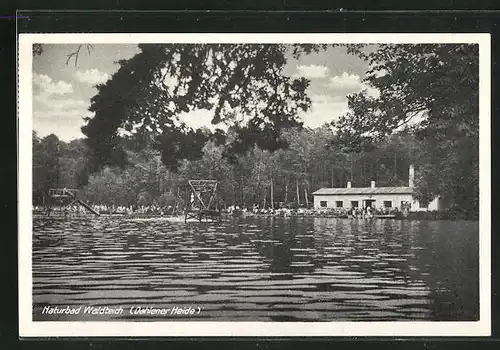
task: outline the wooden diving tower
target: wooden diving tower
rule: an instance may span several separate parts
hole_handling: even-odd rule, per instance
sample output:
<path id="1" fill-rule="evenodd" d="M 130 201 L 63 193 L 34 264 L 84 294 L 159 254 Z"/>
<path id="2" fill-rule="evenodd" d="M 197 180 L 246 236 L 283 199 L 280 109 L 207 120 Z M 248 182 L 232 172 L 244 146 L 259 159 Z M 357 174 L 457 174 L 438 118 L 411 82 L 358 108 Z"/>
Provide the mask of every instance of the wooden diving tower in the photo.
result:
<path id="1" fill-rule="evenodd" d="M 48 193 L 49 205 L 47 213 L 48 217 L 49 216 L 53 206 L 58 206 L 64 212 L 65 216 L 67 212 L 66 209 L 71 206 L 75 205 L 79 205 L 83 207 L 89 211 L 93 214 L 98 216 L 101 214 L 95 210 L 89 205 L 81 200 L 76 198 L 78 190 L 74 189 L 60 188 L 51 188 Z"/>
<path id="2" fill-rule="evenodd" d="M 218 183 L 217 180 L 189 180 L 186 187 L 185 210 L 185 223 L 190 219 L 194 219 L 200 222 L 204 220 L 220 221 L 222 217 L 217 198 L 217 187 Z"/>

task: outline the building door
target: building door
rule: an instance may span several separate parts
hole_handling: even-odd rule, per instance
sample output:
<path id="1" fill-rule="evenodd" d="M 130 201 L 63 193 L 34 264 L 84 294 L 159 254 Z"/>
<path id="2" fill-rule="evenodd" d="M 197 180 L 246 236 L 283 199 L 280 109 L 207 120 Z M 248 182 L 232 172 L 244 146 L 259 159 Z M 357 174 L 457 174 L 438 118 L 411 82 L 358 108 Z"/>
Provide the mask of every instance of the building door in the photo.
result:
<path id="1" fill-rule="evenodd" d="M 363 201 L 364 203 L 363 207 L 365 208 L 368 207 L 373 208 L 375 204 L 375 200 L 371 199 L 368 199 Z"/>

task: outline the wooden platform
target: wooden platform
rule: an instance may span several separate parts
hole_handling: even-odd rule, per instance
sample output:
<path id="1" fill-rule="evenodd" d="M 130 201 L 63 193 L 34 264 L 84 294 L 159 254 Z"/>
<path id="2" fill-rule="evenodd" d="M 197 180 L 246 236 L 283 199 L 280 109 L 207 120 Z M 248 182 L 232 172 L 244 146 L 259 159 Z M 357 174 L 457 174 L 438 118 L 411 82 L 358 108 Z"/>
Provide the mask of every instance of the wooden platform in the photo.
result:
<path id="1" fill-rule="evenodd" d="M 220 221 L 222 217 L 221 212 L 217 205 L 216 196 L 217 186 L 218 182 L 215 180 L 188 180 L 186 191 L 186 204 L 184 212 L 185 216 L 185 221 L 192 220 L 198 220 L 199 222 L 206 221 Z"/>

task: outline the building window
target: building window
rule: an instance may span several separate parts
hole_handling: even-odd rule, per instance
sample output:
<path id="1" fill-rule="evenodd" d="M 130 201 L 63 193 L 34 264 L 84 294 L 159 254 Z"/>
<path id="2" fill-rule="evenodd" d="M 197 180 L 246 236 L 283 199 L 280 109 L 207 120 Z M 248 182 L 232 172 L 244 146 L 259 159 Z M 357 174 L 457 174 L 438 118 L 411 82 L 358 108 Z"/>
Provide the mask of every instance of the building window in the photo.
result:
<path id="1" fill-rule="evenodd" d="M 343 201 L 336 201 L 336 207 L 338 208 L 342 208 L 343 206 Z"/>
<path id="2" fill-rule="evenodd" d="M 428 203 L 424 202 L 420 202 L 419 200 L 419 208 L 422 209 L 428 209 Z"/>
<path id="3" fill-rule="evenodd" d="M 351 207 L 354 208 L 358 208 L 359 206 L 359 202 L 357 201 L 351 201 Z"/>
<path id="4" fill-rule="evenodd" d="M 320 201 L 320 207 L 327 207 L 327 201 Z"/>
<path id="5" fill-rule="evenodd" d="M 387 208 L 392 208 L 392 201 L 384 201 L 384 207 Z"/>

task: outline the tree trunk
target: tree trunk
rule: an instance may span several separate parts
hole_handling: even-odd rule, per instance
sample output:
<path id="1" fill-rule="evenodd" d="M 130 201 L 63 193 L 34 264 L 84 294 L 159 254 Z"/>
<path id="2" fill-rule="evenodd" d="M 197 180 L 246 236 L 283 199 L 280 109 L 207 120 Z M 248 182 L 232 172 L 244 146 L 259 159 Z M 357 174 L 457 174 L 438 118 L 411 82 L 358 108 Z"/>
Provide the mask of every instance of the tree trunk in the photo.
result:
<path id="1" fill-rule="evenodd" d="M 231 180 L 232 196 L 232 204 L 235 205 L 236 205 L 236 195 L 234 181 L 234 173 L 231 173 Z"/>
<path id="2" fill-rule="evenodd" d="M 366 170 L 366 165 L 364 160 L 363 159 L 362 170 L 361 168 L 362 174 L 363 183 L 367 183 Z"/>
<path id="3" fill-rule="evenodd" d="M 353 182 L 353 155 L 351 152 L 350 161 L 350 181 Z"/>
<path id="4" fill-rule="evenodd" d="M 299 186 L 298 177 L 296 180 L 296 193 L 297 199 L 297 203 L 300 207 L 300 197 Z"/>
<path id="5" fill-rule="evenodd" d="M 334 168 L 332 165 L 331 180 L 331 186 L 332 188 L 336 187 L 334 185 Z"/>
<path id="6" fill-rule="evenodd" d="M 285 185 L 285 200 L 284 198 L 285 206 L 288 201 L 288 182 L 286 182 Z"/>
<path id="7" fill-rule="evenodd" d="M 256 193 L 254 197 L 254 204 L 259 202 L 260 201 L 261 187 L 261 164 L 259 159 L 259 162 L 257 176 L 257 189 Z"/>
<path id="8" fill-rule="evenodd" d="M 394 179 L 396 179 L 397 175 L 397 156 L 396 158 L 397 153 L 395 150 L 394 155 Z"/>
<path id="9" fill-rule="evenodd" d="M 274 209 L 274 190 L 273 183 L 273 179 L 271 176 L 271 183 L 270 192 L 270 196 L 271 208 Z"/>
<path id="10" fill-rule="evenodd" d="M 241 208 L 243 208 L 245 204 L 244 191 L 243 175 L 242 177 L 241 175 L 240 182 L 240 196 L 241 204 Z"/>
<path id="11" fill-rule="evenodd" d="M 304 188 L 304 193 L 306 205 L 306 207 L 309 207 L 308 196 L 307 188 Z"/>

